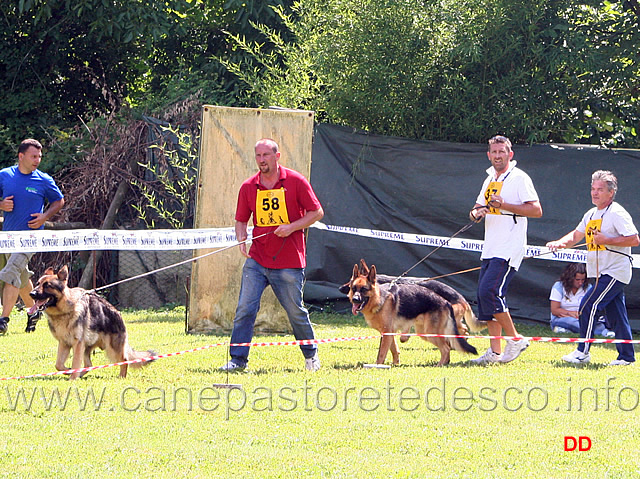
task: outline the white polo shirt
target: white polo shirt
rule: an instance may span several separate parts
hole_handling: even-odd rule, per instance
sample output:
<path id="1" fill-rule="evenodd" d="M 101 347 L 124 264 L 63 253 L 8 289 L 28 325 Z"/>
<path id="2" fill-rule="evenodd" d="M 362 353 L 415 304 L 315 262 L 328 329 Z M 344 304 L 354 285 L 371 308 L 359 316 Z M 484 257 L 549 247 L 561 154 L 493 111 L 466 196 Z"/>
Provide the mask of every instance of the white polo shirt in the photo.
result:
<path id="1" fill-rule="evenodd" d="M 526 217 L 519 216 L 514 217 L 512 212 L 502 208 L 498 214 L 486 214 L 485 219 L 485 236 L 481 259 L 500 258 L 508 260 L 510 266 L 517 270 L 520 266 L 524 256 L 527 239 L 527 230 L 528 222 Z M 497 177 L 493 166 L 487 169 L 488 177 L 484 183 L 475 203 L 483 205 L 487 204 L 485 194 L 491 182 L 501 182 L 501 189 L 500 194 L 506 203 L 517 205 L 540 200 L 529 176 L 524 172 L 516 167 L 517 162 L 512 159 L 506 172 Z"/>
<path id="2" fill-rule="evenodd" d="M 557 281 L 553 286 L 551 290 L 549 300 L 552 301 L 556 301 L 560 303 L 560 307 L 568 311 L 578 311 L 582 298 L 591 291 L 593 285 L 589 284 L 586 289 L 583 287 L 579 288 L 575 294 L 570 291 L 565 291 L 564 287 L 561 281 Z"/>

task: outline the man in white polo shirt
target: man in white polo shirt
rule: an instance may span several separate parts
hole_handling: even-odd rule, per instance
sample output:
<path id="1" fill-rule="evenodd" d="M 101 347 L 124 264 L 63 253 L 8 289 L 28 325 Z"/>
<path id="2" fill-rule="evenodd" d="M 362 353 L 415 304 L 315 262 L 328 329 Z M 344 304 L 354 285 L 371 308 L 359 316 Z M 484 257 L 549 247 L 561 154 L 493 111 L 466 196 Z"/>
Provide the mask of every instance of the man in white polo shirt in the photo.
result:
<path id="1" fill-rule="evenodd" d="M 482 263 L 478 286 L 478 320 L 487 322 L 489 334 L 495 336 L 509 335 L 515 339 L 507 339 L 503 354 L 500 339 L 491 339 L 489 349 L 480 357 L 472 361 L 477 364 L 506 363 L 516 359 L 529 344 L 526 339 L 517 339 L 518 335 L 507 305 L 506 296 L 509 284 L 524 258 L 527 236 L 527 217 L 538 218 L 542 216 L 542 210 L 537 193 L 529 176 L 516 166 L 516 161 L 512 161 L 514 154 L 510 140 L 503 136 L 495 136 L 489 140 L 488 158 L 492 166 L 487 170 L 488 176 L 469 215 L 475 221 L 485 220 L 485 238 L 481 257 Z"/>
<path id="2" fill-rule="evenodd" d="M 592 291 L 581 300 L 579 321 L 581 338 L 592 339 L 599 310 L 604 310 L 617 339 L 633 339 L 625 303 L 624 286 L 630 283 L 632 275 L 631 247 L 640 245 L 640 238 L 629 213 L 618 203 L 614 201 L 618 186 L 616 177 L 609 171 L 599 170 L 593 173 L 591 181 L 591 196 L 594 207 L 585 213 L 581 221 L 574 230 L 557 240 L 546 244 L 552 251 L 573 246 L 586 237 L 587 247 L 587 277 L 597 279 Z M 634 348 L 632 344 L 617 344 L 618 357 L 609 364 L 613 366 L 626 366 L 635 362 Z M 571 353 L 562 357 L 564 361 L 572 363 L 586 363 L 590 361 L 590 343 L 579 343 L 578 348 Z"/>

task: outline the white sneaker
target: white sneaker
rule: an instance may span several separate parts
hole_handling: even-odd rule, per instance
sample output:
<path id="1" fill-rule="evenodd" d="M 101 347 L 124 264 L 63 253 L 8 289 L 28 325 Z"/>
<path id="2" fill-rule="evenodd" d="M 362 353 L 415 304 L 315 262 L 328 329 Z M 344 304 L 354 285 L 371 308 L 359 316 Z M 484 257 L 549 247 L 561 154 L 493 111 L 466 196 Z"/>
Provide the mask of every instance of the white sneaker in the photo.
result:
<path id="1" fill-rule="evenodd" d="M 608 331 L 604 336 L 607 338 L 615 338 L 615 332 L 613 331 Z"/>
<path id="2" fill-rule="evenodd" d="M 529 346 L 529 341 L 523 338 L 517 341 L 511 339 L 507 339 L 505 349 L 502 355 L 501 362 L 506 363 L 510 362 L 514 360 Z"/>
<path id="3" fill-rule="evenodd" d="M 578 363 L 588 363 L 590 360 L 590 354 L 581 352 L 577 349 L 569 354 L 562 357 L 562 361 L 563 360 L 570 363 L 580 364 Z"/>
<path id="4" fill-rule="evenodd" d="M 617 359 L 612 361 L 609 363 L 609 366 L 627 366 L 632 364 L 634 363 L 621 359 Z"/>
<path id="5" fill-rule="evenodd" d="M 554 333 L 569 333 L 570 331 L 564 328 L 560 327 L 555 327 L 553 330 Z"/>
<path id="6" fill-rule="evenodd" d="M 245 369 L 247 367 L 241 365 L 237 363 L 232 360 L 231 359 L 228 363 L 219 368 L 220 371 L 230 372 L 237 371 L 241 371 Z"/>
<path id="7" fill-rule="evenodd" d="M 321 368 L 321 364 L 318 357 L 318 356 L 317 352 L 312 358 L 306 358 L 305 361 L 305 366 L 306 370 L 314 372 L 319 370 Z"/>
<path id="8" fill-rule="evenodd" d="M 470 360 L 471 363 L 482 365 L 483 364 L 496 363 L 500 362 L 502 356 L 496 353 L 489 347 L 485 353 L 481 356 L 477 358 Z"/>

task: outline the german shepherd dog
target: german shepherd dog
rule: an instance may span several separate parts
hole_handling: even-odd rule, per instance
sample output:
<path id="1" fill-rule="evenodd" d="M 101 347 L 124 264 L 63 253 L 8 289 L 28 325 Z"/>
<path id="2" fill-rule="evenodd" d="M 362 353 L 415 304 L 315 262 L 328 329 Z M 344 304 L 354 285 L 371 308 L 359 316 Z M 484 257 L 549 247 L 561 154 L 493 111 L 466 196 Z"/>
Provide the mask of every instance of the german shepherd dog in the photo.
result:
<path id="1" fill-rule="evenodd" d="M 403 277 L 395 281 L 399 284 L 416 284 L 427 288 L 441 296 L 451 304 L 458 329 L 461 334 L 465 335 L 469 334 L 469 329 L 473 332 L 477 332 L 487 328 L 486 323 L 478 320 L 469 304 L 463 296 L 456 290 L 450 286 L 439 281 L 413 277 Z M 392 282 L 395 278 L 387 275 L 377 274 L 377 280 L 379 284 L 384 284 Z M 409 340 L 410 336 L 402 335 L 399 340 L 404 343 Z"/>
<path id="2" fill-rule="evenodd" d="M 64 365 L 73 348 L 72 369 L 80 369 L 84 357 L 84 367 L 92 367 L 91 354 L 96 347 L 103 349 L 110 361 L 114 363 L 152 357 L 156 354 L 152 351 L 139 352 L 132 349 L 128 343 L 126 327 L 119 311 L 102 297 L 81 288 L 71 288 L 67 287 L 68 267 L 64 265 L 56 274 L 51 267 L 46 270 L 30 294 L 36 303 L 28 312 L 45 311 L 51 333 L 59 341 L 55 367 L 59 371 L 70 370 Z M 127 373 L 127 365 L 120 365 L 120 377 L 125 378 Z M 73 372 L 69 378 L 73 380 L 86 373 Z M 135 363 L 131 367 L 141 367 L 150 361 Z"/>
<path id="3" fill-rule="evenodd" d="M 395 279 L 397 284 L 415 284 L 429 289 L 442 297 L 450 303 L 453 309 L 458 329 L 462 335 L 467 335 L 470 331 L 477 332 L 487 328 L 486 323 L 478 320 L 471 307 L 462 294 L 450 286 L 439 281 L 415 277 L 403 277 L 398 279 L 391 276 L 377 273 L 376 277 L 377 281 L 380 285 L 390 283 Z M 346 283 L 338 289 L 345 295 L 349 293 L 350 283 Z M 360 271 L 367 271 L 367 265 L 362 258 L 360 264 Z M 403 334 L 399 337 L 401 342 L 407 342 L 411 337 Z M 411 328 L 409 324 L 409 329 L 403 332 L 408 333 Z"/>
<path id="4" fill-rule="evenodd" d="M 354 265 L 351 281 L 339 289 L 343 291 L 348 284 L 348 295 L 351 302 L 353 315 L 362 312 L 367 323 L 382 334 L 376 364 L 383 364 L 390 348 L 394 365 L 399 364 L 399 352 L 395 335 L 383 335 L 387 333 L 406 332 L 413 326 L 418 334 L 459 335 L 459 330 L 456 323 L 452 306 L 446 299 L 426 287 L 410 283 L 393 284 L 395 283 L 378 284 L 375 264 L 368 268 L 365 262 L 361 259 L 361 266 Z M 449 365 L 451 349 L 473 354 L 477 354 L 477 350 L 463 338 L 422 337 L 439 348 L 441 356 L 438 366 Z"/>

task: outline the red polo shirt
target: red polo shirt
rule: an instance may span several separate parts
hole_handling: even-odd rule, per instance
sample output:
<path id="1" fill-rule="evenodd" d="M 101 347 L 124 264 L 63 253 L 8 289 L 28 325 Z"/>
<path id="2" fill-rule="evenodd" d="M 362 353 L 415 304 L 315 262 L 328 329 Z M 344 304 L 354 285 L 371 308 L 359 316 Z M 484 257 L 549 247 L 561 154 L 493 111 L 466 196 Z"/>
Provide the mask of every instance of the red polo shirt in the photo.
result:
<path id="1" fill-rule="evenodd" d="M 306 251 L 304 234 L 303 230 L 297 230 L 286 238 L 282 238 L 272 234 L 254 240 L 249 251 L 250 257 L 264 267 L 273 269 L 302 268 L 306 266 Z M 273 190 L 284 188 L 286 205 L 289 222 L 292 223 L 305 215 L 307 211 L 315 211 L 322 208 L 311 186 L 304 176 L 293 170 L 279 165 L 280 171 L 280 177 Z M 265 233 L 275 231 L 277 226 L 262 227 L 256 225 L 256 199 L 258 190 L 267 190 L 260 182 L 260 172 L 243 182 L 239 192 L 235 220 L 246 224 L 253 215 L 253 238 Z"/>

